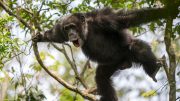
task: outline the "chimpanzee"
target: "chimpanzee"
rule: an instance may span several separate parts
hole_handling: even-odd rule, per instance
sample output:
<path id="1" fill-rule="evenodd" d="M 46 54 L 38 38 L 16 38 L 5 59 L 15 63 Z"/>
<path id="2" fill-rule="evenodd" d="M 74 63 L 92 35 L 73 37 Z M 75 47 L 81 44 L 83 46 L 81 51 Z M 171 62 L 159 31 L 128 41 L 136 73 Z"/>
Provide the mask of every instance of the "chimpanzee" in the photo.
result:
<path id="1" fill-rule="evenodd" d="M 105 9 L 95 10 L 90 12 L 84 13 L 75 13 L 64 17 L 59 21 L 57 23 L 53 28 L 47 31 L 43 34 L 39 34 L 36 41 L 41 42 L 53 42 L 62 43 L 70 41 L 77 47 L 81 47 L 83 52 L 89 59 L 98 63 L 98 66 L 96 72 L 96 77 L 95 77 L 97 85 L 97 90 L 99 95 L 101 95 L 100 101 L 116 101 L 118 100 L 114 90 L 112 86 L 110 77 L 112 76 L 114 72 L 120 69 L 121 70 L 132 67 L 132 63 L 139 64 L 143 66 L 144 71 L 155 81 L 157 81 L 155 76 L 158 71 L 160 67 L 157 59 L 153 53 L 150 46 L 144 41 L 136 38 L 128 33 L 127 29 L 131 27 L 135 27 L 149 22 L 164 18 L 175 17 L 179 12 L 177 9 L 176 11 L 173 9 L 171 10 L 167 8 L 148 8 L 132 10 L 120 10 L 109 8 L 103 8 Z"/>

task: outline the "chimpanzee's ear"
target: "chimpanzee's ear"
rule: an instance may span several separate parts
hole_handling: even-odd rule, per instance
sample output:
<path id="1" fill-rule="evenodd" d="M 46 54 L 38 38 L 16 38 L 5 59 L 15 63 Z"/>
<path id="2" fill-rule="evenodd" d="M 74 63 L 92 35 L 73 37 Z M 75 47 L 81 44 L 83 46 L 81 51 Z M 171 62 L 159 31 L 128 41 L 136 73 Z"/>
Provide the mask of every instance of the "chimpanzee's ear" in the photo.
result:
<path id="1" fill-rule="evenodd" d="M 80 17 L 81 22 L 84 23 L 85 23 L 85 16 L 82 14 Z"/>

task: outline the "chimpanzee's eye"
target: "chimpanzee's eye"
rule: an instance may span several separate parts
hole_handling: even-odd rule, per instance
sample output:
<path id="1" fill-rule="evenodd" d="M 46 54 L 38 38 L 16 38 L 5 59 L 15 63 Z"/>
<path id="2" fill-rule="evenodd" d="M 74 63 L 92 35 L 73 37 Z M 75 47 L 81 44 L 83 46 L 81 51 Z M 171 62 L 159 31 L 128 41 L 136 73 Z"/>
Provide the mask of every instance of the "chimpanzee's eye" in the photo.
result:
<path id="1" fill-rule="evenodd" d="M 67 31 L 70 29 L 75 29 L 76 28 L 75 24 L 71 24 L 64 26 L 64 30 Z"/>
<path id="2" fill-rule="evenodd" d="M 73 29 L 76 27 L 74 24 L 69 25 L 70 28 Z"/>
<path id="3" fill-rule="evenodd" d="M 64 30 L 67 31 L 69 30 L 69 26 L 64 26 Z"/>

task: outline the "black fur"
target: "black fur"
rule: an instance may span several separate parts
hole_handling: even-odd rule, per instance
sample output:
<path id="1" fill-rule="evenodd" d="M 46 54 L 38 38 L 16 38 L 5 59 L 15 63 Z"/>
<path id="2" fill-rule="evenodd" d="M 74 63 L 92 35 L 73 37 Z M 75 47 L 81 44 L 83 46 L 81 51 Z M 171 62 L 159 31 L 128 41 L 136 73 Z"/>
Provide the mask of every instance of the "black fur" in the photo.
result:
<path id="1" fill-rule="evenodd" d="M 75 24 L 75 30 L 83 43 L 82 42 L 81 47 L 84 53 L 89 59 L 98 63 L 99 64 L 97 68 L 96 75 L 96 80 L 98 92 L 101 96 L 101 101 L 118 101 L 114 90 L 111 84 L 111 80 L 110 78 L 113 74 L 113 73 L 119 69 L 123 70 L 131 67 L 133 62 L 142 65 L 146 73 L 156 82 L 155 76 L 158 70 L 159 70 L 159 66 L 157 60 L 150 47 L 147 43 L 139 39 L 135 38 L 127 33 L 126 29 L 130 27 L 134 27 L 152 21 L 163 18 L 168 18 L 166 17 L 177 15 L 173 12 L 169 12 L 164 8 L 150 9 L 146 9 L 127 11 L 122 10 L 116 11 L 109 8 L 104 8 L 106 9 L 96 10 L 91 12 L 83 13 L 76 13 L 69 16 L 65 19 L 61 21 L 50 30 L 45 33 L 45 35 L 41 36 L 40 41 L 50 41 L 62 43 L 68 41 L 68 37 L 67 33 L 63 29 L 63 27 L 68 24 L 71 23 Z M 83 33 L 85 24 L 87 24 L 88 31 L 85 35 L 84 31 Z M 82 19 L 83 16 L 85 19 L 85 23 Z"/>

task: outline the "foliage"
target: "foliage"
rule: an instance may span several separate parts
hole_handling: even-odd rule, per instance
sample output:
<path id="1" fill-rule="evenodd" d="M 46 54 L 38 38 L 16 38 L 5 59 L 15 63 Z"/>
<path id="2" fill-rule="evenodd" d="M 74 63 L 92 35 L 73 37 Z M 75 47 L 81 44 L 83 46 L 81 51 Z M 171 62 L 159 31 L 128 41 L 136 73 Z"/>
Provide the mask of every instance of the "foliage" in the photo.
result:
<path id="1" fill-rule="evenodd" d="M 27 89 L 29 90 L 25 93 L 28 93 L 24 95 L 22 94 L 18 94 L 18 101 L 22 101 L 22 100 L 26 99 L 26 101 L 42 101 L 43 99 L 47 99 L 46 98 L 41 91 L 38 90 L 37 87 L 33 88 Z"/>
<path id="2" fill-rule="evenodd" d="M 1 11 L 0 20 L 0 68 L 2 69 L 0 72 L 0 87 L 5 83 L 6 78 L 9 78 L 8 84 L 5 85 L 9 86 L 5 92 L 0 91 L 0 95 L 1 94 L 5 95 L 3 100 L 23 100 L 40 101 L 48 97 L 46 93 L 49 92 L 51 96 L 56 97 L 56 100 L 65 101 L 84 101 L 84 98 L 78 94 L 69 90 L 62 86 L 53 79 L 47 75 L 42 68 L 29 51 L 31 51 L 31 36 L 32 34 L 28 28 L 17 19 L 8 15 L 0 6 L 0 13 Z M 116 9 L 135 9 L 145 7 L 158 7 L 164 4 L 167 5 L 167 0 L 160 0 L 162 4 L 157 0 L 140 0 L 138 1 L 130 0 L 79 0 L 27 0 L 2 0 L 11 10 L 15 14 L 21 17 L 30 26 L 36 31 L 38 30 L 42 32 L 52 27 L 52 26 L 58 19 L 64 15 L 71 13 L 80 12 L 85 12 L 109 6 Z M 54 47 L 50 44 L 44 44 L 38 47 L 41 49 L 40 56 L 43 61 L 47 63 L 49 69 L 55 74 L 62 78 L 69 83 L 78 88 L 82 89 L 83 87 L 73 69 L 71 64 L 63 53 L 63 51 L 54 51 Z M 150 32 L 155 36 L 157 40 L 152 48 L 157 48 L 157 52 L 162 52 L 161 49 L 165 50 L 161 44 L 165 40 L 161 40 L 164 34 L 158 33 L 164 31 L 165 20 L 159 20 L 140 27 L 130 29 L 134 35 L 139 36 L 143 35 Z M 74 56 L 76 65 L 77 72 L 78 72 L 88 86 L 90 88 L 95 87 L 94 78 L 95 68 L 93 63 L 88 65 L 86 69 L 83 68 L 85 64 L 85 58 L 81 59 L 81 54 L 78 49 L 74 49 L 72 46 L 73 52 L 79 56 Z M 159 96 L 157 90 L 151 90 L 153 89 L 157 89 L 157 87 L 153 87 L 147 92 L 141 93 L 143 87 L 138 88 L 134 84 L 132 87 L 128 86 L 129 82 L 128 80 L 127 85 L 125 84 L 120 88 L 124 90 L 121 92 L 122 98 L 127 96 L 124 95 L 136 89 L 137 89 L 139 94 L 137 97 L 143 96 L 148 98 L 152 97 Z M 173 27 L 173 33 L 170 35 L 173 40 L 172 45 L 175 50 L 176 58 L 180 57 L 179 49 L 180 24 L 176 23 Z M 143 76 L 137 76 L 137 78 L 142 78 L 138 80 L 136 78 L 136 82 L 146 81 L 146 87 L 152 86 L 149 82 L 145 80 Z M 66 50 L 71 62 L 73 61 L 71 52 L 68 48 L 70 46 L 65 46 Z M 122 76 L 127 80 L 133 76 L 129 75 L 136 75 L 126 73 Z M 18 30 L 22 30 L 22 36 L 17 36 L 18 33 L 11 31 L 15 29 Z M 163 50 L 163 53 L 158 53 L 160 56 L 165 54 Z M 180 72 L 177 70 L 177 76 L 179 77 Z M 62 50 L 63 46 L 58 45 Z M 130 99 L 129 98 L 125 98 L 125 101 Z M 179 88 L 177 88 L 177 92 L 179 92 Z M 160 84 L 161 87 L 165 85 Z M 57 99 L 56 94 L 59 95 Z M 6 62 L 10 60 L 10 63 Z M 47 49 L 46 45 L 49 47 Z M 161 39 L 158 39 L 159 36 Z M 25 53 L 21 55 L 21 53 Z"/>
<path id="3" fill-rule="evenodd" d="M 60 97 L 60 101 L 84 101 L 82 97 L 81 96 L 66 89 L 62 89 L 60 94 L 61 96 Z"/>
<path id="4" fill-rule="evenodd" d="M 14 38 L 12 39 L 13 36 L 10 31 L 11 29 L 10 21 L 11 22 L 13 21 L 13 17 L 11 17 L 6 14 L 2 14 L 0 18 L 0 54 L 1 52 L 0 57 L 0 68 L 2 68 L 4 64 L 3 61 L 6 61 L 12 57 L 14 51 L 19 51 L 19 40 L 18 38 Z"/>

